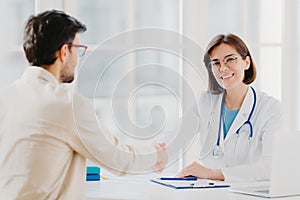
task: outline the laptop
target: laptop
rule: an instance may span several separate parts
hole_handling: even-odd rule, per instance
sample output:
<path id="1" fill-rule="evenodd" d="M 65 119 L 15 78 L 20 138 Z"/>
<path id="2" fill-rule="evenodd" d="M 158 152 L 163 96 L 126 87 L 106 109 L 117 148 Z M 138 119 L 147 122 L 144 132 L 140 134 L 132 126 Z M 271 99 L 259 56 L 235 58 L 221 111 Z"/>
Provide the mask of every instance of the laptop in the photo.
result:
<path id="1" fill-rule="evenodd" d="M 230 191 L 238 193 L 247 194 L 257 196 L 270 198 L 300 195 L 300 188 L 299 184 L 300 178 L 300 133 L 295 131 L 291 133 L 282 134 L 275 137 L 271 172 L 270 185 L 265 187 L 261 187 L 235 188 L 230 189 Z"/>

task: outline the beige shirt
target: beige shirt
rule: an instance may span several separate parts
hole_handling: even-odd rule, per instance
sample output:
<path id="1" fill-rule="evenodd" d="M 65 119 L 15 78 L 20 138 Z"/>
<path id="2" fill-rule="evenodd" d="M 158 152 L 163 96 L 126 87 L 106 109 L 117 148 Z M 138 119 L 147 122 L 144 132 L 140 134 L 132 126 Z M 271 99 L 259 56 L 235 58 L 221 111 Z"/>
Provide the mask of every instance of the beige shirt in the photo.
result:
<path id="1" fill-rule="evenodd" d="M 140 149 L 121 144 L 118 140 L 106 131 L 98 122 L 93 108 L 86 99 L 75 93 L 71 88 L 59 83 L 51 73 L 39 67 L 27 67 L 21 79 L 17 81 L 5 92 L 0 97 L 0 199 L 20 199 L 24 200 L 60 199 L 72 200 L 85 198 L 85 171 L 86 157 L 102 167 L 117 173 L 136 172 L 143 172 L 150 171 L 157 158 L 154 148 L 145 146 Z"/>

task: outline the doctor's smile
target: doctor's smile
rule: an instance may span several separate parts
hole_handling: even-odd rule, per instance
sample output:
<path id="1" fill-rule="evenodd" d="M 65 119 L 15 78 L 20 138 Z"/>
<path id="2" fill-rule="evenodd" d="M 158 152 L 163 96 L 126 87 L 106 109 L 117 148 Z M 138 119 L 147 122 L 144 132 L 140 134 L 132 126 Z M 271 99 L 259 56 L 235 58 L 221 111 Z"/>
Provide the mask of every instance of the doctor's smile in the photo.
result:
<path id="1" fill-rule="evenodd" d="M 228 79 L 234 76 L 234 73 L 233 73 L 229 75 L 221 75 L 220 78 L 224 80 L 224 79 Z"/>

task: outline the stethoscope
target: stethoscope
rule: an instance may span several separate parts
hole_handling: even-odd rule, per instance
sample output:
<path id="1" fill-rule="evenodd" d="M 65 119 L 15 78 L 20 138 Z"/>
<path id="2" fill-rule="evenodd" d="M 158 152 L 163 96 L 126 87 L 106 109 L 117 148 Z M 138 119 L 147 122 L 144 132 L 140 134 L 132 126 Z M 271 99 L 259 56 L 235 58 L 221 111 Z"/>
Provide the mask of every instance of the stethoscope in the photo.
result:
<path id="1" fill-rule="evenodd" d="M 224 154 L 223 150 L 221 149 L 220 144 L 221 131 L 223 114 L 224 98 L 225 95 L 224 94 L 221 106 L 220 117 L 219 122 L 218 137 L 216 145 L 213 150 L 212 154 L 215 159 L 217 159 L 221 158 Z M 250 140 L 253 136 L 253 127 L 251 121 L 250 121 L 254 111 L 256 104 L 256 94 L 255 90 L 251 87 L 250 87 L 253 93 L 254 99 L 254 100 L 251 111 L 249 115 L 247 120 L 237 129 L 236 134 L 238 138 L 239 133 L 243 126 L 248 125 L 250 130 L 249 137 Z"/>

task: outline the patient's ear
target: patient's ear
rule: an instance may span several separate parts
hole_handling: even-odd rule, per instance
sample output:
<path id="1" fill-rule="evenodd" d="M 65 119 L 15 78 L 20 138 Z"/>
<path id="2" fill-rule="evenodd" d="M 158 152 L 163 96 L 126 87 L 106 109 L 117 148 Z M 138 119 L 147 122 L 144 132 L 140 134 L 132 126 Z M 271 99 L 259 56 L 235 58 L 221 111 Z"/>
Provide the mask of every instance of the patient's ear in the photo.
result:
<path id="1" fill-rule="evenodd" d="M 69 51 L 69 46 L 66 44 L 64 44 L 57 52 L 57 59 L 60 59 L 61 62 L 65 62 L 68 57 L 70 52 Z"/>

